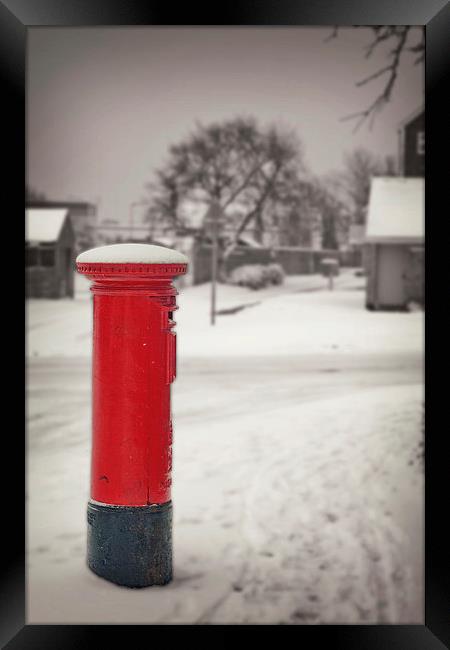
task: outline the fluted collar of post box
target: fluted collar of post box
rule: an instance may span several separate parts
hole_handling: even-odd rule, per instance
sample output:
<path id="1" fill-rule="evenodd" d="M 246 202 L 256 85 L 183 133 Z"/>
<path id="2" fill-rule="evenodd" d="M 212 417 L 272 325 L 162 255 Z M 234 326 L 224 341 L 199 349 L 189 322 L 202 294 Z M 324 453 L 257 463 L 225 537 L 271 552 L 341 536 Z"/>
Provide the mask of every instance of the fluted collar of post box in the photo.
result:
<path id="1" fill-rule="evenodd" d="M 187 264 L 188 258 L 183 254 L 175 250 L 161 246 L 148 244 L 130 243 L 114 244 L 90 249 L 79 254 L 76 259 L 76 264 L 131 264 L 135 265 L 144 264 Z"/>

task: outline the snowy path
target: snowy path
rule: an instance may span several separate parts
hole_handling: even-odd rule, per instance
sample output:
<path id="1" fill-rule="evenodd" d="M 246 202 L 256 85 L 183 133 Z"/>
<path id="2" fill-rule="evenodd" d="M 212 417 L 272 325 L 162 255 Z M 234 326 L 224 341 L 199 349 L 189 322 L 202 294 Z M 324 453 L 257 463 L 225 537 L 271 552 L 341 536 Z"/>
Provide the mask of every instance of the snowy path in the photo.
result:
<path id="1" fill-rule="evenodd" d="M 29 402 L 28 479 L 29 518 L 28 533 L 28 622 L 291 622 L 295 623 L 348 622 L 422 622 L 422 471 L 418 453 L 421 436 L 422 371 L 419 353 L 399 355 L 323 355 L 300 358 L 202 359 L 182 360 L 173 392 L 174 429 L 174 535 L 175 579 L 168 587 L 134 591 L 113 586 L 90 573 L 85 566 L 85 509 L 88 492 L 90 415 L 89 362 L 59 359 L 31 362 L 28 373 Z"/>
<path id="2" fill-rule="evenodd" d="M 179 358 L 249 357 L 272 356 L 304 357 L 313 354 L 352 353 L 359 354 L 402 354 L 421 350 L 423 341 L 423 313 L 368 312 L 364 306 L 364 278 L 355 277 L 353 272 L 346 270 L 336 280 L 336 291 L 326 291 L 326 280 L 320 276 L 289 276 L 282 287 L 272 287 L 259 291 L 223 285 L 218 286 L 218 310 L 234 308 L 247 304 L 252 305 L 235 314 L 218 316 L 215 328 L 210 326 L 210 284 L 205 284 L 183 289 L 177 299 L 180 309 L 176 313 Z M 29 300 L 27 306 L 28 329 L 27 353 L 30 358 L 73 357 L 90 357 L 92 346 L 92 307 L 88 291 L 78 291 L 76 300 Z"/>
<path id="3" fill-rule="evenodd" d="M 402 403 L 410 403 L 414 390 L 396 390 L 386 413 L 386 390 L 380 390 L 322 402 L 320 412 L 310 405 L 303 407 L 300 419 L 296 408 L 266 417 L 264 429 L 264 446 L 260 440 L 261 430 L 255 432 L 249 442 L 250 465 L 241 471 L 242 479 L 254 473 L 246 488 L 244 512 L 240 524 L 241 533 L 247 546 L 245 562 L 228 601 L 220 601 L 217 609 L 210 609 L 203 618 L 214 621 L 268 621 L 310 623 L 325 622 L 409 622 L 417 616 L 411 596 L 415 579 L 403 560 L 408 553 L 408 541 L 393 517 L 392 504 L 397 515 L 402 506 L 395 507 L 396 480 L 411 488 L 417 478 L 413 470 L 407 471 L 407 459 L 402 457 L 410 436 L 410 426 L 415 424 L 418 410 L 404 404 L 400 427 L 392 424 L 393 415 Z M 374 415 L 381 406 L 384 412 L 382 419 Z M 288 444 L 283 449 L 283 436 L 288 438 Z M 339 424 L 334 423 L 338 412 L 340 416 Z M 289 430 L 297 431 L 294 440 Z M 368 427 L 366 417 L 372 415 Z"/>

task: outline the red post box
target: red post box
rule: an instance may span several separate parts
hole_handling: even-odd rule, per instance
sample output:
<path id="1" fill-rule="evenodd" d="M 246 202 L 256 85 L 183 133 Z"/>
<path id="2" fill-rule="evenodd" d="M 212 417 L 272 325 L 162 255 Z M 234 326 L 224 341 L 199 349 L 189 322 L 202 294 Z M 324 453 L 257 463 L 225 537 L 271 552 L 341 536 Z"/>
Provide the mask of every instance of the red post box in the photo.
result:
<path id="1" fill-rule="evenodd" d="M 147 244 L 117 244 L 88 250 L 77 257 L 77 271 L 92 280 L 93 303 L 92 430 L 91 495 L 88 505 L 88 566 L 97 574 L 113 582 L 131 587 L 167 584 L 172 579 L 172 510 L 171 497 L 172 429 L 170 405 L 170 387 L 176 373 L 176 336 L 173 330 L 177 291 L 172 283 L 173 278 L 187 271 L 187 258 L 177 251 Z"/>

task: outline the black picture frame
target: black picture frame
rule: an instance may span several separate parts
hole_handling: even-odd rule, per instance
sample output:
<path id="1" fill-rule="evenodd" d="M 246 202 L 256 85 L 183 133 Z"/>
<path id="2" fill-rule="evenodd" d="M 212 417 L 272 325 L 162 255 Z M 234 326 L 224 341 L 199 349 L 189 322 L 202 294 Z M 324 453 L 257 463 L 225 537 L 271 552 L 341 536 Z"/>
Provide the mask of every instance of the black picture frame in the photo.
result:
<path id="1" fill-rule="evenodd" d="M 7 180 L 3 188 L 6 205 L 16 224 L 17 245 L 22 250 L 24 234 L 21 200 L 25 185 L 25 66 L 28 29 L 37 26 L 198 25 L 240 25 L 267 26 L 408 24 L 426 26 L 426 249 L 427 253 L 426 372 L 426 526 L 425 625 L 362 625 L 290 626 L 300 641 L 323 642 L 335 648 L 431 650 L 450 646 L 450 600 L 447 540 L 445 533 L 448 504 L 446 438 L 448 434 L 444 394 L 449 363 L 448 345 L 439 336 L 439 325 L 449 325 L 446 304 L 446 268 L 448 264 L 448 241 L 439 231 L 450 219 L 443 208 L 448 200 L 448 164 L 445 159 L 448 149 L 448 89 L 450 85 L 448 46 L 450 39 L 450 4 L 445 0 L 309 0 L 273 0 L 243 1 L 207 7 L 199 3 L 185 3 L 176 7 L 158 0 L 0 0 L 0 67 L 3 86 L 3 148 L 7 153 Z M 14 429 L 3 464 L 16 465 L 3 506 L 3 542 L 7 545 L 3 555 L 1 613 L 2 646 L 12 650 L 23 648 L 55 649 L 105 647 L 110 632 L 117 643 L 130 643 L 130 626 L 25 625 L 25 574 L 24 521 L 21 499 L 24 494 L 23 470 L 25 451 L 24 438 Z M 7 381 L 17 381 L 17 394 L 21 394 L 23 375 L 17 361 Z M 431 360 L 433 364 L 434 385 L 430 387 Z M 18 522 L 13 524 L 10 515 L 18 513 Z"/>

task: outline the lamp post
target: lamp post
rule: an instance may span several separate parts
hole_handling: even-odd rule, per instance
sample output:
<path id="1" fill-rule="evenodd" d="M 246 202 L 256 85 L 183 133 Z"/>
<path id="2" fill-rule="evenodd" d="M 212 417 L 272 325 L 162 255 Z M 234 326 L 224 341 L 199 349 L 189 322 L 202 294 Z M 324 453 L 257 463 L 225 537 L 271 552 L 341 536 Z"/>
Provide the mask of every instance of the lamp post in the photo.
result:
<path id="1" fill-rule="evenodd" d="M 217 202 L 212 202 L 205 216 L 204 223 L 206 229 L 210 232 L 212 240 L 211 273 L 211 310 L 210 308 L 211 325 L 215 325 L 216 309 L 216 294 L 218 266 L 218 236 L 219 224 L 223 224 L 223 213 L 219 203 Z"/>

